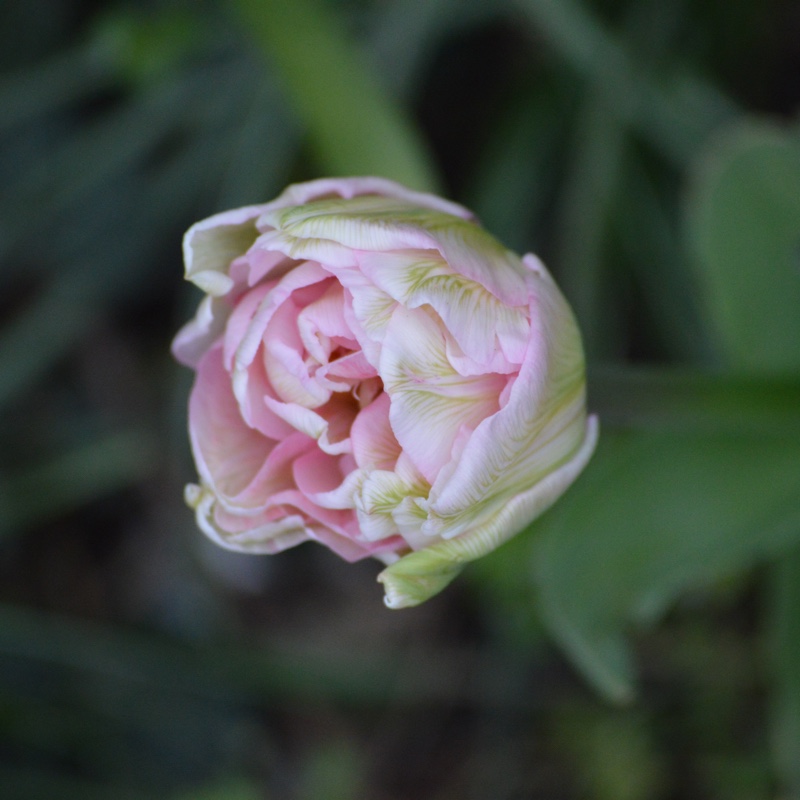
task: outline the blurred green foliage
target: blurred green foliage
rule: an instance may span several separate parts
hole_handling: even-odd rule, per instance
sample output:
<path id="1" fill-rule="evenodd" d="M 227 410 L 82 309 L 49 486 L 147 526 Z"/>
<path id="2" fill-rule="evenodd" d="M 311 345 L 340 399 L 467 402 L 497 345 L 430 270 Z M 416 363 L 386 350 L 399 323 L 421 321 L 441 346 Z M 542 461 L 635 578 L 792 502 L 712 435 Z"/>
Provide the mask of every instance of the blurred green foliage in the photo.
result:
<path id="1" fill-rule="evenodd" d="M 800 127 L 800 18 L 792 1 L 671 0 L 151 0 L 145 3 L 7 0 L 0 8 L 0 552 L 0 793 L 5 798 L 200 798 L 234 800 L 595 798 L 603 800 L 800 797 Z M 181 501 L 181 484 L 192 476 L 183 426 L 189 376 L 171 363 L 166 344 L 197 298 L 180 285 L 180 236 L 192 221 L 221 209 L 271 199 L 287 182 L 336 173 L 376 173 L 442 192 L 474 208 L 488 228 L 517 250 L 536 250 L 549 264 L 579 316 L 589 357 L 590 405 L 602 417 L 603 443 L 587 473 L 551 512 L 422 609 L 385 612 L 371 564 L 345 565 L 313 546 L 261 561 L 214 551 L 201 539 Z"/>

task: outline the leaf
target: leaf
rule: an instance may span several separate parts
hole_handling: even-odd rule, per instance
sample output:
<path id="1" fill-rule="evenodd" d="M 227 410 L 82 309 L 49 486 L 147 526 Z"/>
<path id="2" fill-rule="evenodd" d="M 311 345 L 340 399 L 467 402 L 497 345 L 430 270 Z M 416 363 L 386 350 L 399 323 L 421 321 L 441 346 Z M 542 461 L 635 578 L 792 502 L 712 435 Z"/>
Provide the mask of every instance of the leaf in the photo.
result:
<path id="1" fill-rule="evenodd" d="M 705 305 L 720 339 L 723 352 L 730 365 L 752 373 L 800 373 L 800 143 L 778 128 L 751 119 L 730 127 L 712 141 L 697 164 L 691 182 L 686 211 L 690 241 L 705 291 Z"/>
<path id="2" fill-rule="evenodd" d="M 800 785 L 800 762 L 798 758 L 798 745 L 800 741 L 800 614 L 800 556 L 796 549 L 792 554 L 775 565 L 772 575 L 771 620 L 770 640 L 771 672 L 772 679 L 770 705 L 772 729 L 772 755 L 776 773 L 781 781 L 787 797 L 794 797 Z"/>
<path id="3" fill-rule="evenodd" d="M 521 13 L 562 60 L 588 81 L 600 87 L 607 94 L 620 118 L 643 134 L 668 158 L 681 165 L 716 124 L 733 113 L 732 103 L 713 86 L 673 68 L 666 79 L 655 80 L 630 53 L 624 39 L 611 30 L 589 4 L 572 0 L 514 0 Z"/>
<path id="4" fill-rule="evenodd" d="M 737 433 L 741 434 L 778 436 L 800 442 L 800 378 L 762 379 L 749 376 L 738 376 L 683 367 L 670 368 L 597 366 L 589 368 L 589 393 L 592 411 L 598 413 L 603 425 L 635 430 L 695 432 L 705 434 Z"/>
<path id="5" fill-rule="evenodd" d="M 426 148 L 407 116 L 373 78 L 366 61 L 361 58 L 341 27 L 339 17 L 318 0 L 269 1 L 237 0 L 234 6 L 256 42 L 262 46 L 266 55 L 274 61 L 285 82 L 291 100 L 307 126 L 314 146 L 327 172 L 336 175 L 379 175 L 397 180 L 417 189 L 436 189 L 436 183 L 431 160 Z"/>
<path id="6" fill-rule="evenodd" d="M 682 592 L 737 571 L 800 541 L 800 443 L 778 437 L 709 434 L 699 435 L 676 432 L 605 435 L 593 464 L 563 502 L 541 521 L 535 554 L 535 571 L 545 623 L 591 681 L 612 700 L 627 700 L 633 695 L 633 664 L 622 632 L 632 622 L 651 622 Z"/>
<path id="7" fill-rule="evenodd" d="M 129 486 L 150 476 L 158 466 L 158 450 L 152 434 L 144 429 L 119 432 L 86 444 L 76 450 L 57 456 L 47 463 L 18 473 L 0 482 L 0 538 L 5 539 L 14 533 L 72 511 L 84 504 Z"/>

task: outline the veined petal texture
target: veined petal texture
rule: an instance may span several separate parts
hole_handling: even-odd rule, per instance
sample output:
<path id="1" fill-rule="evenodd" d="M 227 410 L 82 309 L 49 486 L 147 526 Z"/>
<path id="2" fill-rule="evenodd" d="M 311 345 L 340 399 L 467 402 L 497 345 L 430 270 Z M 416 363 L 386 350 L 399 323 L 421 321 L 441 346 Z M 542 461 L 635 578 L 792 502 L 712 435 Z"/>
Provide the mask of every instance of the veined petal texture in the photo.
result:
<path id="1" fill-rule="evenodd" d="M 275 201 L 220 213 L 191 227 L 184 240 L 185 276 L 207 293 L 194 319 L 179 332 L 172 346 L 176 357 L 196 371 L 189 416 L 190 439 L 200 481 L 185 492 L 200 529 L 221 546 L 250 553 L 272 554 L 305 541 L 318 541 L 349 561 L 373 555 L 389 566 L 380 575 L 391 609 L 418 604 L 445 587 L 467 562 L 488 553 L 527 526 L 565 491 L 589 460 L 597 439 L 598 421 L 586 413 L 583 345 L 572 312 L 546 269 L 534 255 L 519 257 L 486 233 L 463 206 L 377 177 L 323 179 L 290 186 Z"/>

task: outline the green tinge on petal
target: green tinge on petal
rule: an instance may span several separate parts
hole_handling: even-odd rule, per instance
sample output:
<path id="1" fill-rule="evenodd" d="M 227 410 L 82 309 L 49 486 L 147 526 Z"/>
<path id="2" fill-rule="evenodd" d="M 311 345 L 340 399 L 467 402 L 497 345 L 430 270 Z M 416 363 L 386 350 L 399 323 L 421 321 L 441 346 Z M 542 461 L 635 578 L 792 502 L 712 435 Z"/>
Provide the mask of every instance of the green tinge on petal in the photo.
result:
<path id="1" fill-rule="evenodd" d="M 304 205 L 269 210 L 260 218 L 260 223 L 269 224 L 298 242 L 338 244 L 348 250 L 379 252 L 402 250 L 436 249 L 450 264 L 457 264 L 459 272 L 480 284 L 506 304 L 514 304 L 525 292 L 524 270 L 520 259 L 474 222 L 439 210 L 421 207 L 401 199 L 371 196 L 360 196 L 352 199 L 320 199 Z"/>
<path id="2" fill-rule="evenodd" d="M 384 584 L 385 594 L 384 602 L 387 607 L 397 609 L 419 605 L 445 588 L 459 573 L 468 559 L 461 558 L 459 552 L 452 552 L 455 541 L 440 543 L 405 556 L 382 571 L 378 577 L 378 581 Z"/>
<path id="3" fill-rule="evenodd" d="M 382 571 L 376 579 L 384 585 L 385 593 L 384 601 L 388 608 L 396 609 L 418 605 L 432 597 L 447 586 L 459 573 L 465 564 L 489 553 L 516 534 L 548 509 L 577 477 L 588 462 L 595 448 L 598 436 L 598 423 L 596 417 L 589 417 L 586 422 L 585 435 L 580 445 L 567 461 L 544 478 L 528 491 L 514 498 L 488 523 L 450 540 L 442 541 L 405 556 Z"/>
<path id="4" fill-rule="evenodd" d="M 184 238 L 183 245 L 185 268 L 185 277 L 207 293 L 217 297 L 225 295 L 233 286 L 233 282 L 227 273 L 231 262 L 249 249 L 259 235 L 254 223 L 260 212 L 259 207 L 251 206 L 220 214 L 197 223 L 188 230 Z"/>

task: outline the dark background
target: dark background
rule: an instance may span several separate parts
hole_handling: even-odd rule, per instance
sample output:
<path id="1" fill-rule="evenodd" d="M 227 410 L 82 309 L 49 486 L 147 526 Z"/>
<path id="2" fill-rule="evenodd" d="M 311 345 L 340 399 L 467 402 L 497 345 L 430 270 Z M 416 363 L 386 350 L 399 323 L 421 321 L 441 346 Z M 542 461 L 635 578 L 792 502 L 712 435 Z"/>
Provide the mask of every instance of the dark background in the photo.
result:
<path id="1" fill-rule="evenodd" d="M 5 798 L 381 800 L 666 800 L 800 798 L 800 157 L 800 4 L 786 0 L 518 0 L 354 0 L 346 2 L 100 2 L 7 0 L 0 9 L 0 794 Z M 171 361 L 168 342 L 200 297 L 182 282 L 180 238 L 191 222 L 222 209 L 272 199 L 289 181 L 369 171 L 434 188 L 475 209 L 488 229 L 518 251 L 535 250 L 550 266 L 582 323 L 589 365 L 590 407 L 601 414 L 603 444 L 585 476 L 545 518 L 421 608 L 392 613 L 382 606 L 377 563 L 345 564 L 313 544 L 268 559 L 232 555 L 203 540 L 182 500 L 183 483 L 195 479 L 184 428 L 191 374 Z M 375 136 L 372 122 L 387 109 L 391 135 Z"/>

